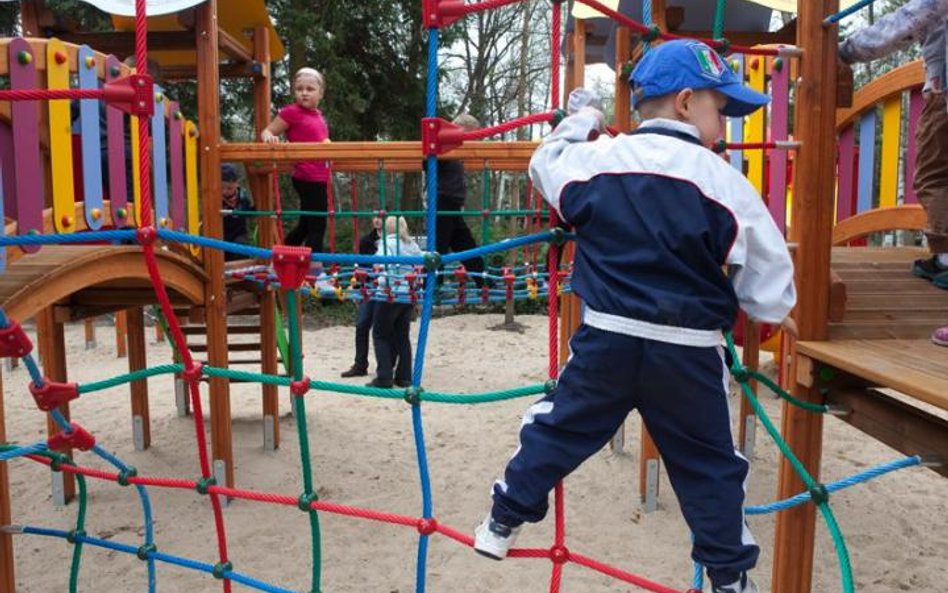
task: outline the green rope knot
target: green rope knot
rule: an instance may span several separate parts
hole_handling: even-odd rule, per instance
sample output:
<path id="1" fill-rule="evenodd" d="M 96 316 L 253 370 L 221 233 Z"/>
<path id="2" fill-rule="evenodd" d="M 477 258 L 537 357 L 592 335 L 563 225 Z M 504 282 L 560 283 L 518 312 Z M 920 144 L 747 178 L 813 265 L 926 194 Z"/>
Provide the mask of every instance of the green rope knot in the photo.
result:
<path id="1" fill-rule="evenodd" d="M 121 486 L 126 487 L 130 485 L 129 478 L 137 477 L 137 470 L 134 466 L 130 466 L 120 471 L 117 477 L 117 483 Z"/>
<path id="2" fill-rule="evenodd" d="M 417 405 L 421 403 L 422 397 L 424 390 L 423 388 L 412 385 L 405 389 L 404 398 L 406 402 L 412 405 Z"/>
<path id="3" fill-rule="evenodd" d="M 79 538 L 86 536 L 86 531 L 77 529 L 67 532 L 66 537 L 67 541 L 72 544 L 76 544 Z"/>
<path id="4" fill-rule="evenodd" d="M 214 565 L 212 572 L 212 576 L 216 579 L 221 580 L 225 578 L 225 573 L 233 571 L 233 567 L 232 562 L 228 561 L 222 563 L 220 562 Z"/>
<path id="5" fill-rule="evenodd" d="M 733 378 L 739 383 L 744 384 L 750 381 L 752 378 L 751 372 L 742 366 L 734 366 L 730 368 L 730 372 Z"/>
<path id="6" fill-rule="evenodd" d="M 624 61 L 621 67 L 621 74 L 622 80 L 629 80 L 630 77 L 634 69 L 635 65 L 632 61 Z"/>
<path id="7" fill-rule="evenodd" d="M 819 369 L 819 379 L 823 381 L 829 381 L 833 380 L 836 376 L 835 370 L 833 368 L 824 366 Z"/>
<path id="8" fill-rule="evenodd" d="M 200 494 L 205 495 L 209 494 L 209 488 L 217 484 L 216 480 L 212 475 L 211 477 L 203 478 L 197 481 L 195 490 Z"/>
<path id="9" fill-rule="evenodd" d="M 543 390 L 545 394 L 551 394 L 556 387 L 558 383 L 556 379 L 550 379 L 545 382 L 543 386 Z"/>
<path id="10" fill-rule="evenodd" d="M 716 141 L 712 147 L 712 151 L 719 154 L 725 152 L 727 146 L 726 142 L 723 138 Z"/>
<path id="11" fill-rule="evenodd" d="M 299 509 L 305 512 L 312 512 L 311 503 L 317 501 L 318 497 L 317 493 L 313 492 L 307 493 L 303 492 L 298 499 L 298 503 L 297 504 Z"/>
<path id="12" fill-rule="evenodd" d="M 442 257 L 440 253 L 436 252 L 425 252 L 423 256 L 424 268 L 429 271 L 434 271 L 441 267 L 442 263 Z"/>
<path id="13" fill-rule="evenodd" d="M 157 552 L 157 546 L 153 543 L 151 544 L 143 545 L 138 548 L 136 552 L 136 556 L 143 561 L 147 561 L 152 553 Z"/>
<path id="14" fill-rule="evenodd" d="M 641 35 L 641 39 L 643 42 L 650 43 L 655 41 L 659 39 L 661 35 L 661 30 L 659 26 L 655 24 L 649 25 L 649 30 Z"/>
<path id="15" fill-rule="evenodd" d="M 814 503 L 821 504 L 828 502 L 830 495 L 828 490 L 824 484 L 819 483 L 808 491 Z"/>
<path id="16" fill-rule="evenodd" d="M 561 227 L 555 227 L 549 230 L 551 234 L 550 243 L 557 246 L 561 246 L 565 244 L 567 240 L 566 233 Z"/>
<path id="17" fill-rule="evenodd" d="M 725 38 L 719 38 L 714 40 L 714 46 L 715 51 L 721 55 L 725 55 L 729 52 L 731 45 L 730 41 Z"/>
<path id="18" fill-rule="evenodd" d="M 552 112 L 553 116 L 550 122 L 551 128 L 555 129 L 563 120 L 566 116 L 566 112 L 562 109 L 556 109 Z"/>

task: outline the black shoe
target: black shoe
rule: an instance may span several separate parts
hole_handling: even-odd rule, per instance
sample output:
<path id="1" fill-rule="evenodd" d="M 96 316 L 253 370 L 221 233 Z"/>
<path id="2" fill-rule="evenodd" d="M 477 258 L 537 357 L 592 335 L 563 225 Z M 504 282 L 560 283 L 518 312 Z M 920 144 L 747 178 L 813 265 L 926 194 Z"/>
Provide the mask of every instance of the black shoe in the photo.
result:
<path id="1" fill-rule="evenodd" d="M 916 260 L 913 265 L 912 272 L 914 275 L 925 279 L 932 280 L 937 276 L 948 271 L 948 267 L 942 266 L 938 260 L 938 256 L 933 256 L 930 258 Z"/>
<path id="2" fill-rule="evenodd" d="M 366 376 L 368 375 L 368 370 L 354 365 L 349 369 L 341 373 L 341 377 L 346 378 Z"/>
<path id="3" fill-rule="evenodd" d="M 383 380 L 376 378 L 366 384 L 366 386 L 370 387 L 390 389 L 393 388 L 393 382 L 389 380 Z"/>
<path id="4" fill-rule="evenodd" d="M 411 386 L 413 381 L 409 380 L 401 380 L 397 379 L 393 382 L 395 386 L 401 388 L 406 388 Z"/>

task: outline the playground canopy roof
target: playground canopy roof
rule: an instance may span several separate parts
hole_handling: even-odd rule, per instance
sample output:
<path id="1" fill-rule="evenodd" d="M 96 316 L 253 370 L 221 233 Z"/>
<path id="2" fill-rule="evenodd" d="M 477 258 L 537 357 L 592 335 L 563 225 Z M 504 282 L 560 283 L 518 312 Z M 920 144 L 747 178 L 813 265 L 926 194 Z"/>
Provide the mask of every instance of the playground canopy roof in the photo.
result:
<path id="1" fill-rule="evenodd" d="M 149 45 L 149 55 L 159 63 L 164 79 L 166 70 L 174 77 L 175 70 L 184 74 L 193 70 L 196 63 L 196 54 L 193 34 L 179 35 L 193 29 L 193 7 L 202 4 L 205 0 L 147 0 L 146 11 L 148 15 Z M 269 31 L 270 60 L 275 61 L 283 58 L 285 50 L 266 9 L 265 0 L 228 0 L 218 4 L 218 21 L 221 33 L 222 60 L 230 59 L 237 62 L 249 62 L 254 50 L 252 34 L 256 27 L 266 27 Z M 116 31 L 127 34 L 134 31 L 135 0 L 82 0 L 110 14 Z M 80 43 L 86 43 L 97 50 L 123 56 L 131 54 L 130 39 L 110 40 L 107 33 L 57 34 L 64 40 Z"/>

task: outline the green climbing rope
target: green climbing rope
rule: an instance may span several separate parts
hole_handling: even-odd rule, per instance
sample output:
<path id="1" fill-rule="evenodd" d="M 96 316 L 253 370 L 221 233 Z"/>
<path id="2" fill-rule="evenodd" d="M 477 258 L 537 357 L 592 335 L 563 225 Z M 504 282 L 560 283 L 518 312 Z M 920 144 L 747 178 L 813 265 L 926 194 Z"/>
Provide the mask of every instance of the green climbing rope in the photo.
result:
<path id="1" fill-rule="evenodd" d="M 107 389 L 139 380 L 160 375 L 179 373 L 184 371 L 184 364 L 167 364 L 144 369 L 117 376 L 106 380 L 84 384 L 78 386 L 78 394 L 90 393 Z"/>
<path id="2" fill-rule="evenodd" d="M 725 13 L 727 0 L 717 0 L 714 18 L 712 35 L 715 40 L 724 38 L 724 27 Z"/>
<path id="3" fill-rule="evenodd" d="M 824 486 L 814 479 L 790 448 L 770 419 L 748 384 L 751 375 L 740 362 L 731 332 L 725 332 L 727 348 L 732 360 L 731 372 L 738 380 L 745 396 L 768 433 L 801 479 L 812 496 L 827 524 L 839 562 L 844 593 L 853 593 L 852 569 L 847 547 L 838 524 L 828 502 L 828 495 Z"/>
<path id="4" fill-rule="evenodd" d="M 303 476 L 304 492 L 301 498 L 301 509 L 304 502 L 318 499 L 313 484 L 308 430 L 304 395 L 293 395 L 292 402 L 297 425 Z M 300 338 L 299 316 L 297 303 L 298 291 L 290 290 L 285 292 L 289 324 L 290 351 L 292 363 L 292 375 L 295 381 L 300 381 L 303 377 L 303 363 Z M 319 519 L 317 512 L 306 505 L 310 521 L 312 541 L 312 592 L 316 593 L 320 592 L 321 570 L 321 544 Z"/>

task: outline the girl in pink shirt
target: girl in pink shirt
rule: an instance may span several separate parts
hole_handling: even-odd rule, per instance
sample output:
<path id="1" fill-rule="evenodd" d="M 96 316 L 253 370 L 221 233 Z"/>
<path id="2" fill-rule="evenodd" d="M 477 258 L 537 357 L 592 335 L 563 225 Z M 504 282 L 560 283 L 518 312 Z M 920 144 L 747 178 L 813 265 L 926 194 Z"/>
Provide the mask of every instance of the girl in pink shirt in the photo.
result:
<path id="1" fill-rule="evenodd" d="M 314 68 L 301 68 L 294 77 L 293 88 L 295 103 L 284 107 L 261 134 L 261 140 L 266 143 L 279 143 L 281 135 L 285 135 L 288 142 L 329 142 L 328 126 L 318 106 L 324 94 L 325 84 L 322 75 Z M 295 163 L 292 176 L 292 183 L 300 198 L 300 210 L 314 212 L 326 212 L 328 207 L 327 183 L 329 179 L 329 169 L 327 161 L 303 161 Z M 327 222 L 325 216 L 301 216 L 295 228 L 286 235 L 285 242 L 289 245 L 307 245 L 315 253 L 323 252 L 323 241 Z"/>

